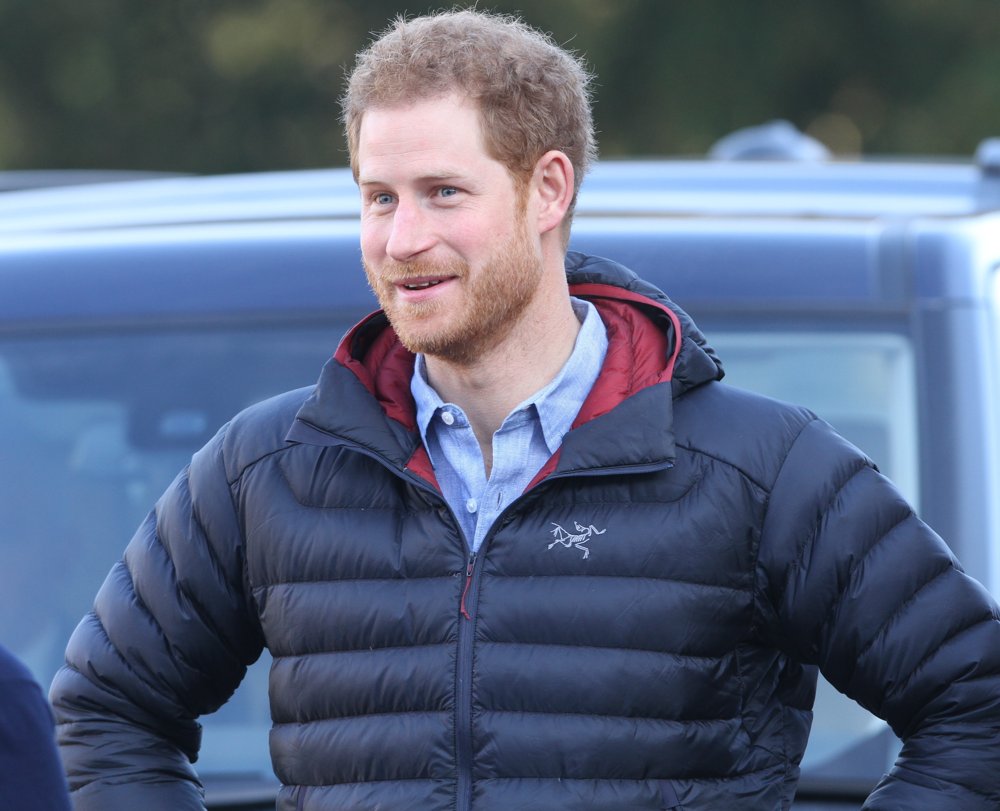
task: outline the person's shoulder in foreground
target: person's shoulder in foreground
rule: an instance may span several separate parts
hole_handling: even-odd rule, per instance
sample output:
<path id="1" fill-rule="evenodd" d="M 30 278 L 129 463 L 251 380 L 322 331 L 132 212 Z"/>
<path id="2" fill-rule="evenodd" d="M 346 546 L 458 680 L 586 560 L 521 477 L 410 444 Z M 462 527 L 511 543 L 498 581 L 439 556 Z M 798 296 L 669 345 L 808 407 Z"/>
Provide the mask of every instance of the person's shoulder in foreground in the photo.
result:
<path id="1" fill-rule="evenodd" d="M 65 778 L 55 743 L 53 716 L 41 688 L 24 665 L 6 647 L 0 646 L 0 811 L 67 811 L 70 807 Z"/>

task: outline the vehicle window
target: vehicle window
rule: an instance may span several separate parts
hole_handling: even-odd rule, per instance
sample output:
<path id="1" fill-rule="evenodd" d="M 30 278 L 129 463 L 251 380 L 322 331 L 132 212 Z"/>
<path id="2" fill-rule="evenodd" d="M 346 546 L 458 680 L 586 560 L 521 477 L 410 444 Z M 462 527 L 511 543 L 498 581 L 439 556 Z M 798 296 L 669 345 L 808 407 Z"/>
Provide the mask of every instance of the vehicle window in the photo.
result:
<path id="1" fill-rule="evenodd" d="M 155 501 L 198 448 L 230 417 L 254 401 L 314 382 L 344 329 L 344 325 L 331 327 L 123 332 L 0 341 L 0 506 L 0 639 L 25 660 L 40 683 L 47 686 L 62 662 L 65 645 L 75 625 L 89 609 L 102 581 Z M 197 766 L 202 774 L 214 771 L 271 773 L 267 745 L 269 718 L 266 690 L 268 661 L 256 664 L 233 701 L 205 720 L 204 750 Z"/>
<path id="2" fill-rule="evenodd" d="M 873 459 L 883 473 L 893 480 L 913 506 L 919 509 L 919 467 L 915 373 L 912 347 L 904 337 L 893 333 L 777 332 L 739 332 L 711 330 L 710 341 L 724 362 L 727 382 L 775 398 L 807 406 Z M 877 772 L 888 769 L 899 747 L 884 723 L 841 694 L 820 677 L 810 740 L 803 761 L 803 773 L 824 768 L 864 741 L 881 735 L 883 748 L 870 747 L 866 756 L 869 761 L 882 750 L 885 762 L 860 764 Z M 850 780 L 850 758 L 843 758 L 830 777 Z"/>

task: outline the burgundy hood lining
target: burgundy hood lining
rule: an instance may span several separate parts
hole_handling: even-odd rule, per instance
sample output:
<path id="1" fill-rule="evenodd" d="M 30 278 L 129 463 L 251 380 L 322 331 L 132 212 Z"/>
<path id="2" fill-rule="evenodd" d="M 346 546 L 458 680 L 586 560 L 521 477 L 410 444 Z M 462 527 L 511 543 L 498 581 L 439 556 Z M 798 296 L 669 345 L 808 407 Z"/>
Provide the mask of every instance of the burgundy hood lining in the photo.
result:
<path id="1" fill-rule="evenodd" d="M 403 346 L 382 311 L 376 311 L 361 321 L 343 338 L 334 354 L 334 359 L 350 370 L 377 400 L 387 415 L 411 431 L 417 431 L 415 405 L 410 388 L 410 382 L 414 370 L 415 356 Z M 360 334 L 370 329 L 376 320 L 384 321 L 385 325 L 365 349 L 363 357 L 355 357 L 353 350 Z"/>
<path id="2" fill-rule="evenodd" d="M 608 338 L 608 350 L 600 375 L 590 393 L 585 400 L 572 426 L 577 427 L 611 410 L 623 401 L 643 388 L 671 380 L 681 345 L 681 327 L 679 319 L 670 308 L 646 297 L 614 286 L 601 284 L 582 284 L 571 286 L 570 291 L 572 295 L 590 300 L 598 310 L 607 330 Z M 654 306 L 668 316 L 673 327 L 673 348 L 670 347 L 670 336 L 664 334 L 636 304 L 646 307 Z"/>

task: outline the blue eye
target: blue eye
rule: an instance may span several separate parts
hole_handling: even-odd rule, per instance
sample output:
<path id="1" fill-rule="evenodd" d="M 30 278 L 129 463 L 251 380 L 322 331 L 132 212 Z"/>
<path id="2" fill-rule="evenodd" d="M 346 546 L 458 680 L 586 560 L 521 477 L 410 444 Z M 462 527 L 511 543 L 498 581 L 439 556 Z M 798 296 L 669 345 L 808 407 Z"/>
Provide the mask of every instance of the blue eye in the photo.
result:
<path id="1" fill-rule="evenodd" d="M 453 196 L 458 193 L 458 189 L 454 187 L 442 187 L 439 192 L 442 197 L 448 197 Z"/>
<path id="2" fill-rule="evenodd" d="M 392 203 L 394 199 L 392 195 L 388 193 L 380 193 L 375 195 L 374 202 L 379 205 L 388 205 Z"/>

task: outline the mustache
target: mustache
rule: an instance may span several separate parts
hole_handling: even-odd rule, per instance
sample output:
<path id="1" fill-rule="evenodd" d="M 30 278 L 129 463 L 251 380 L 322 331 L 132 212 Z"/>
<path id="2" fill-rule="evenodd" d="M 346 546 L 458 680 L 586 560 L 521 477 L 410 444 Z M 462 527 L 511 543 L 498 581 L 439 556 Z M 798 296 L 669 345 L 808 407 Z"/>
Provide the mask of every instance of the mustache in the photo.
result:
<path id="1" fill-rule="evenodd" d="M 365 268 L 369 275 L 382 281 L 392 283 L 420 277 L 465 277 L 468 273 L 468 264 L 460 260 L 432 261 L 425 259 L 419 259 L 403 262 L 391 259 L 385 259 L 376 270 L 365 261 Z"/>

